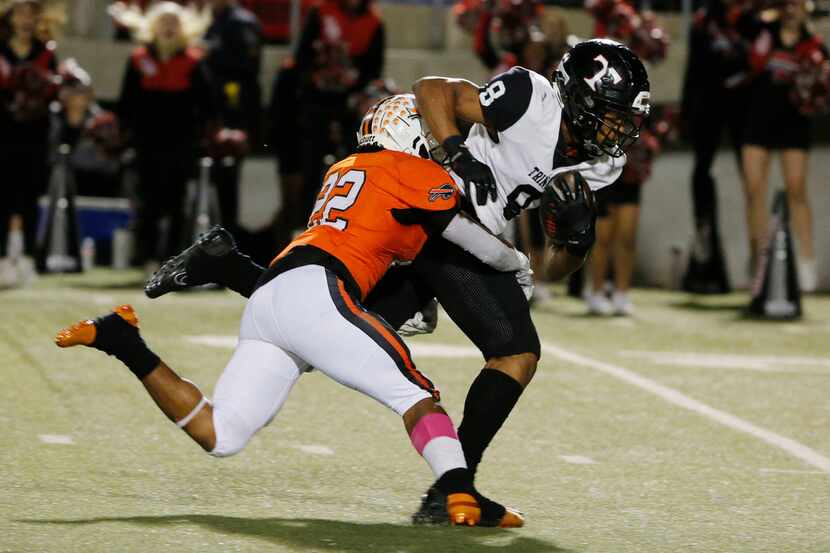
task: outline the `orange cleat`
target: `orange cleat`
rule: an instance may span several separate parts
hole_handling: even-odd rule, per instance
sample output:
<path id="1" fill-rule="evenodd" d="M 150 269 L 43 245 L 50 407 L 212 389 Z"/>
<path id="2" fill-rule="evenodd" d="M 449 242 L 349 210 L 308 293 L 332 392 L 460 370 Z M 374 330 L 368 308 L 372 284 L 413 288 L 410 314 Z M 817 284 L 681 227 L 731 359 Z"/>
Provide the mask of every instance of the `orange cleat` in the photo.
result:
<path id="1" fill-rule="evenodd" d="M 55 338 L 56 345 L 63 348 L 79 345 L 92 346 L 95 341 L 97 333 L 97 329 L 95 321 L 91 320 L 84 320 L 73 325 L 58 332 Z M 121 305 L 112 310 L 119 316 L 134 327 L 138 328 L 138 319 L 131 305 Z"/>
<path id="2" fill-rule="evenodd" d="M 477 525 L 481 517 L 481 509 L 475 497 L 469 494 L 463 493 L 455 493 L 447 495 L 447 509 L 451 525 L 460 525 L 473 526 Z"/>
<path id="3" fill-rule="evenodd" d="M 524 516 L 520 512 L 507 507 L 505 509 L 505 513 L 502 517 L 497 525 L 500 528 L 520 528 L 524 526 Z"/>
<path id="4" fill-rule="evenodd" d="M 504 506 L 482 495 L 478 491 L 473 491 L 472 496 L 481 512 L 475 526 L 497 528 L 519 528 L 524 526 L 525 522 L 523 514 L 515 509 Z M 444 525 L 448 523 L 454 523 L 449 511 L 450 502 L 448 497 L 433 484 L 422 497 L 420 508 L 412 517 L 412 523 L 416 525 L 428 524 L 437 525 Z M 454 494 L 458 496 L 465 496 L 463 500 L 469 503 L 467 494 Z"/>
<path id="5" fill-rule="evenodd" d="M 131 325 L 138 329 L 139 324 L 138 318 L 132 306 L 128 304 L 124 304 L 113 309 L 113 313 L 114 312 Z"/>

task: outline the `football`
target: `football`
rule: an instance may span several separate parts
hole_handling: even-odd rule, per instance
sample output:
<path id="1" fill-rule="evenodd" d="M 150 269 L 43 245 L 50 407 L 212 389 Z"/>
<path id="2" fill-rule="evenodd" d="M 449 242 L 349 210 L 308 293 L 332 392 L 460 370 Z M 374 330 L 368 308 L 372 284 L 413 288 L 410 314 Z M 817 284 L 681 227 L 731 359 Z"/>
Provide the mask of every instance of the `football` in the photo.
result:
<path id="1" fill-rule="evenodd" d="M 568 221 L 562 221 L 563 217 L 567 218 L 566 204 L 578 202 L 580 197 L 585 198 L 585 202 L 592 207 L 593 203 L 593 195 L 583 177 L 575 172 L 559 174 L 552 181 L 550 185 L 545 188 L 540 201 L 539 215 L 543 229 L 548 238 L 558 245 L 564 244 L 565 239 L 562 235 L 562 225 Z"/>

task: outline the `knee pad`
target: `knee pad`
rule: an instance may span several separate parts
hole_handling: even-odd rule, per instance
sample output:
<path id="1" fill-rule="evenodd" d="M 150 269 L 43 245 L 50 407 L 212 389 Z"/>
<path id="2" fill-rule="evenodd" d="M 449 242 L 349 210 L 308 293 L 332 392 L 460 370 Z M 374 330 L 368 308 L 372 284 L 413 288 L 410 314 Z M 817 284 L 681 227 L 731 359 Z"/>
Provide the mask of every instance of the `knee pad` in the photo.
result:
<path id="1" fill-rule="evenodd" d="M 216 438 L 215 448 L 208 453 L 212 456 L 217 457 L 228 457 L 234 455 L 242 450 L 247 444 L 255 432 L 239 415 L 229 408 L 214 404 L 213 417 L 214 430 Z"/>

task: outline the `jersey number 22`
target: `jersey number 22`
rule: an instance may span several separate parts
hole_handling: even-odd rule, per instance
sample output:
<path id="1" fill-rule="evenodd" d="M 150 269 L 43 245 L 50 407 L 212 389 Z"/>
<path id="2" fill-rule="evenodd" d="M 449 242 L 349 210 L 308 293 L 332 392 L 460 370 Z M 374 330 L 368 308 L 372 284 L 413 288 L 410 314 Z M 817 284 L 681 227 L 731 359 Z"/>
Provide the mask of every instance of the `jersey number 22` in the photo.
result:
<path id="1" fill-rule="evenodd" d="M 342 231 L 348 227 L 348 220 L 339 216 L 349 209 L 356 201 L 365 181 L 365 172 L 360 170 L 350 170 L 342 175 L 335 173 L 330 174 L 319 193 L 308 223 L 309 228 L 319 225 L 328 225 Z"/>

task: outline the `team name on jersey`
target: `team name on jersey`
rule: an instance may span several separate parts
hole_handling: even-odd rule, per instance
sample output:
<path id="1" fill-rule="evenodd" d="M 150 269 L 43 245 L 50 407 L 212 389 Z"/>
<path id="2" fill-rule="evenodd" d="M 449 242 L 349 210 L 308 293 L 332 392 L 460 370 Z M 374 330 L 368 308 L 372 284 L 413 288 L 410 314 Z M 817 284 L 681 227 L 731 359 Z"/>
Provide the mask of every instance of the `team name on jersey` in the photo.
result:
<path id="1" fill-rule="evenodd" d="M 552 181 L 554 175 L 549 175 L 544 172 L 537 167 L 534 166 L 532 170 L 527 174 L 539 187 L 544 188 Z"/>

